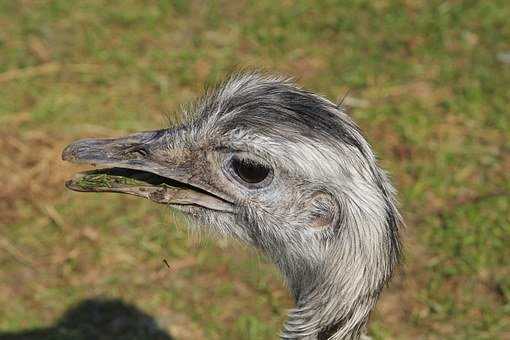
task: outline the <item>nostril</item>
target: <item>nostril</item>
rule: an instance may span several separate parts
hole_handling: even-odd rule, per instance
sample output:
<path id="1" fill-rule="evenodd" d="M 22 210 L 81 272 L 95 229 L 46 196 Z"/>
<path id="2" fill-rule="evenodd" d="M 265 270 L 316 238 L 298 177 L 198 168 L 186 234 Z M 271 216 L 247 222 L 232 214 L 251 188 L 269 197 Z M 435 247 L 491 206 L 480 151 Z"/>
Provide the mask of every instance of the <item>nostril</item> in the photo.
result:
<path id="1" fill-rule="evenodd" d="M 124 148 L 118 151 L 118 154 L 122 154 L 125 156 L 129 156 L 133 158 L 145 158 L 149 155 L 149 151 L 146 149 L 144 145 L 137 144 L 126 148 Z"/>
<path id="2" fill-rule="evenodd" d="M 148 156 L 148 151 L 146 149 L 142 148 L 141 149 L 135 150 L 134 149 L 133 153 L 138 155 L 144 157 Z"/>

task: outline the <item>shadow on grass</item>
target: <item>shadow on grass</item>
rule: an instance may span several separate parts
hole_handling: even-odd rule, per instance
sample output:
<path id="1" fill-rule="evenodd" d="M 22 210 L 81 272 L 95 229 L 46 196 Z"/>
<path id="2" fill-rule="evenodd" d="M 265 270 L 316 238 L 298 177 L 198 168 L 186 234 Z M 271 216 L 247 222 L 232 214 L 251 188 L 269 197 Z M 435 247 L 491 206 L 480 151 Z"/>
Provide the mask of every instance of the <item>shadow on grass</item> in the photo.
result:
<path id="1" fill-rule="evenodd" d="M 127 304 L 120 300 L 116 299 L 87 299 L 72 307 L 57 321 L 55 325 L 49 327 L 16 332 L 0 332 L 0 340 L 61 340 L 110 339 L 114 340 L 127 339 L 137 339 L 172 340 L 171 336 L 158 326 L 156 321 L 150 316 L 133 305 Z"/>

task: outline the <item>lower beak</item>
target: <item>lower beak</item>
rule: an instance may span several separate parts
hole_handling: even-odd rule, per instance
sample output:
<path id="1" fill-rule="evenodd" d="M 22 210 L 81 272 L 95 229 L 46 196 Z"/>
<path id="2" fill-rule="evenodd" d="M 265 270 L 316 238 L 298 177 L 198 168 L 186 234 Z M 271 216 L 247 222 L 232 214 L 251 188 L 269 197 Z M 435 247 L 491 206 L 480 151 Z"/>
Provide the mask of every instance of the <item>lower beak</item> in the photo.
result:
<path id="1" fill-rule="evenodd" d="M 168 140 L 173 134 L 171 130 L 160 130 L 158 131 L 144 132 L 117 139 L 90 139 L 80 140 L 71 144 L 65 148 L 61 159 L 75 163 L 106 166 L 107 168 L 78 173 L 70 180 L 66 182 L 66 187 L 74 191 L 87 192 L 112 192 L 128 194 L 149 199 L 157 203 L 167 204 L 175 206 L 191 205 L 224 212 L 233 212 L 233 203 L 205 181 L 200 180 L 200 176 L 192 175 L 193 169 L 193 157 L 192 152 L 173 151 L 168 148 Z M 161 149 L 165 149 L 165 157 L 160 157 Z"/>

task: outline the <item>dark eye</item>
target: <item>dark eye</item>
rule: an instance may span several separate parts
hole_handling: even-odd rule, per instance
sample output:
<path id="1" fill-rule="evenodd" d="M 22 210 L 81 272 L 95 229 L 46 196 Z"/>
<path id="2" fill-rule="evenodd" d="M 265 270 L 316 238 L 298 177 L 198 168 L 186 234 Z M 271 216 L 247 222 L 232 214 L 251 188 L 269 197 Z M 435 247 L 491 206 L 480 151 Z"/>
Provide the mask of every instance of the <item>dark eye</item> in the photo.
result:
<path id="1" fill-rule="evenodd" d="M 231 169 L 236 176 L 237 177 L 244 182 L 249 185 L 254 185 L 261 184 L 272 174 L 271 168 L 265 165 L 250 159 L 234 157 L 231 160 Z"/>

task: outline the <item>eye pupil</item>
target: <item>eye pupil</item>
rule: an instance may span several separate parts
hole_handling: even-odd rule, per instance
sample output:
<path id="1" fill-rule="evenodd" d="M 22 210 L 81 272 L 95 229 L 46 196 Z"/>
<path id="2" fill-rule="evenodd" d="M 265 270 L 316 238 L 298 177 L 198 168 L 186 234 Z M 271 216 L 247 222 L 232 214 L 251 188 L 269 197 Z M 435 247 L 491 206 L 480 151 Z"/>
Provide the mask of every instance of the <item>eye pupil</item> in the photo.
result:
<path id="1" fill-rule="evenodd" d="M 261 164 L 251 160 L 234 158 L 232 161 L 232 168 L 239 178 L 248 183 L 253 184 L 259 183 L 263 181 L 269 174 L 270 170 L 269 168 Z"/>

